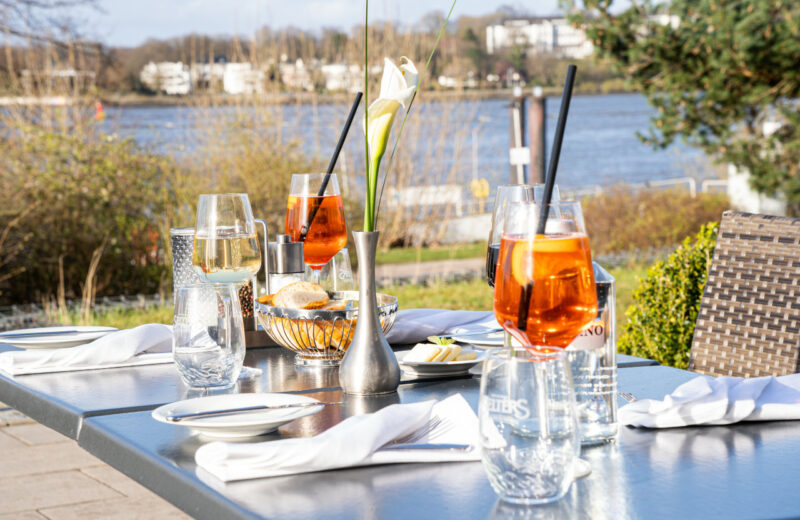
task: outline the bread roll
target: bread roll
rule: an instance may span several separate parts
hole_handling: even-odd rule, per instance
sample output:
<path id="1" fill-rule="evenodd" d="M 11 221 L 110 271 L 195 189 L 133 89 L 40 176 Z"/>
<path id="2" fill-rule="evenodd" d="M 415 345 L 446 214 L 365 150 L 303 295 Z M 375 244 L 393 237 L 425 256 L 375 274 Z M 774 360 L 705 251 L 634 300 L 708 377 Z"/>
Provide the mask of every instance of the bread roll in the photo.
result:
<path id="1" fill-rule="evenodd" d="M 312 310 L 324 307 L 330 300 L 326 291 L 320 286 L 311 282 L 300 281 L 288 285 L 279 290 L 275 295 L 273 299 L 274 306 L 296 309 Z"/>

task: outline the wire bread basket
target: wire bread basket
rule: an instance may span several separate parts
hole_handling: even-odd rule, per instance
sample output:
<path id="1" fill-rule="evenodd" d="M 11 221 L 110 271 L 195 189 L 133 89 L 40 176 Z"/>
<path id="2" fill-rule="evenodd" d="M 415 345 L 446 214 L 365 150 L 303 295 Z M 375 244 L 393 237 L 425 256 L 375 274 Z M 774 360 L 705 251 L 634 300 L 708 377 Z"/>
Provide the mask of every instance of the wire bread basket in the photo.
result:
<path id="1" fill-rule="evenodd" d="M 300 365 L 334 366 L 339 364 L 351 342 L 355 331 L 358 315 L 357 307 L 340 310 L 307 310 L 276 307 L 255 301 L 258 321 L 276 343 L 297 353 L 296 363 Z M 397 297 L 377 293 L 379 317 L 384 334 L 390 330 L 394 322 L 398 308 Z M 329 293 L 331 300 L 347 300 L 357 304 L 359 291 L 338 291 Z"/>

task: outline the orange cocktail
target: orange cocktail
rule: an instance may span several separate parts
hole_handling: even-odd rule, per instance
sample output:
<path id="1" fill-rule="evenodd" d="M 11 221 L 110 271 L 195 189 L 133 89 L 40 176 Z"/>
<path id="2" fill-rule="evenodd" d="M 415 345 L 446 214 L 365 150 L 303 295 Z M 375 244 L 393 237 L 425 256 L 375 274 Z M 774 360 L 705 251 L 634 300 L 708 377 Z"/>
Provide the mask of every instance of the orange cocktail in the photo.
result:
<path id="1" fill-rule="evenodd" d="M 347 234 L 342 199 L 341 195 L 328 195 L 321 197 L 312 196 L 306 197 L 291 195 L 288 198 L 285 225 L 285 232 L 290 235 L 293 242 L 300 240 L 304 226 L 308 226 L 304 242 L 304 262 L 314 269 L 320 269 L 339 251 L 347 245 Z M 318 206 L 313 220 L 309 226 L 308 222 L 314 206 Z"/>
<path id="2" fill-rule="evenodd" d="M 504 234 L 501 242 L 495 282 L 494 310 L 498 322 L 506 328 L 510 327 L 522 331 L 532 345 L 567 347 L 597 315 L 596 293 L 588 237 L 581 233 L 528 236 Z"/>

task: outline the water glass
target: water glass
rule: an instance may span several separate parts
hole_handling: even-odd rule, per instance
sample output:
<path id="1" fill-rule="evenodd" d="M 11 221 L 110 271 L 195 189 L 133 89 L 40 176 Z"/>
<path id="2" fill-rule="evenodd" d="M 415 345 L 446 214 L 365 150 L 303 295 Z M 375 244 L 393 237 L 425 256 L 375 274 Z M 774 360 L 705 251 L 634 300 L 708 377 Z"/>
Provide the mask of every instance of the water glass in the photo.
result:
<path id="1" fill-rule="evenodd" d="M 318 273 L 319 279 L 318 283 L 327 291 L 350 291 L 356 289 L 348 248 L 342 248 Z M 304 280 L 314 281 L 316 275 L 311 267 L 306 264 L 304 275 Z"/>
<path id="2" fill-rule="evenodd" d="M 187 285 L 178 288 L 175 304 L 173 340 L 173 352 L 175 364 L 184 382 L 191 387 L 209 387 L 226 388 L 234 385 L 241 370 L 245 354 L 244 329 L 237 287 L 233 284 L 215 284 L 203 283 Z"/>
<path id="3" fill-rule="evenodd" d="M 618 432 L 617 405 L 617 364 L 616 359 L 615 278 L 599 265 L 593 264 L 598 306 L 598 312 L 594 321 L 566 348 L 570 365 L 575 389 L 578 416 L 583 445 L 596 444 L 612 440 Z"/>
<path id="4" fill-rule="evenodd" d="M 485 359 L 481 383 L 479 407 L 481 458 L 493 488 L 504 501 L 519 504 L 541 504 L 558 500 L 567 493 L 573 480 L 574 467 L 580 450 L 580 436 L 577 421 L 574 392 L 568 361 L 563 349 L 551 347 L 506 347 L 490 354 Z"/>

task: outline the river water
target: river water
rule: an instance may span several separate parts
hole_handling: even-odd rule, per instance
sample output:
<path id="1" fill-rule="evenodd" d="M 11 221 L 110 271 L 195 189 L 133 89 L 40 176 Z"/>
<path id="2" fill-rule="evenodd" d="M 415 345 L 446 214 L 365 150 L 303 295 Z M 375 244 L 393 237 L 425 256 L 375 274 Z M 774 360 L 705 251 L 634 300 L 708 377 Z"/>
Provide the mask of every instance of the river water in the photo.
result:
<path id="1" fill-rule="evenodd" d="M 559 166 L 559 183 L 562 188 L 584 188 L 622 183 L 638 183 L 686 176 L 705 177 L 714 176 L 710 162 L 701 151 L 678 143 L 664 150 L 655 150 L 643 144 L 636 136 L 636 131 L 646 133 L 654 111 L 643 96 L 636 94 L 574 96 L 572 101 Z M 416 103 L 401 142 L 402 151 L 413 158 L 416 180 L 424 183 L 465 182 L 474 177 L 485 178 L 493 185 L 508 183 L 510 169 L 508 156 L 510 115 L 507 100 L 493 100 Z M 181 106 L 162 107 L 125 107 L 108 109 L 108 130 L 130 137 L 162 153 L 188 154 L 198 146 L 198 139 L 208 118 L 224 117 L 236 109 L 229 107 L 219 107 L 199 116 L 196 108 Z M 275 138 L 299 140 L 306 154 L 327 158 L 331 154 L 348 109 L 345 105 L 328 104 L 275 106 L 274 124 Z M 359 161 L 363 162 L 363 135 L 355 122 L 345 149 L 345 158 L 340 161 L 339 169 L 360 168 Z M 546 102 L 546 125 L 547 153 L 549 157 L 560 102 L 560 98 L 548 98 Z"/>

